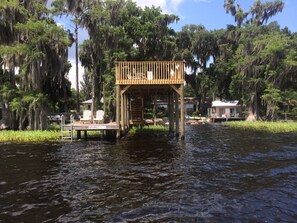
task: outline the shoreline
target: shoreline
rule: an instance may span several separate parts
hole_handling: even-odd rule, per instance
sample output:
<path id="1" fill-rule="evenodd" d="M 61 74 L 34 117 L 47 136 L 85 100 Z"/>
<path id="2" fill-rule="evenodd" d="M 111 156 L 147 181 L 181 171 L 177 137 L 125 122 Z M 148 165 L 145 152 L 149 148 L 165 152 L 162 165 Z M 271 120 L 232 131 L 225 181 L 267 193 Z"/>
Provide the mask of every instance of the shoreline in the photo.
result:
<path id="1" fill-rule="evenodd" d="M 297 133 L 297 122 L 290 121 L 288 122 L 274 122 L 256 121 L 252 122 L 246 121 L 233 121 L 231 122 L 224 122 L 224 126 L 225 125 L 231 128 L 236 129 L 251 131 L 258 131 L 267 132 L 275 134 L 282 133 Z"/>
<path id="2" fill-rule="evenodd" d="M 47 130 L 43 131 L 39 130 L 34 131 L 32 130 L 28 131 L 10 130 L 0 130 L 0 143 L 5 143 L 9 142 L 14 143 L 34 143 L 57 142 L 61 142 L 61 134 L 60 130 Z M 235 130 L 239 129 L 245 131 L 257 131 L 268 132 L 273 134 L 286 133 L 297 133 L 297 122 L 268 122 L 258 121 L 254 122 L 240 121 L 235 121 L 231 122 L 224 122 L 223 124 Z M 148 125 L 150 126 L 137 127 L 131 128 L 127 135 L 127 136 L 144 135 L 157 135 L 161 134 L 168 133 L 168 126 L 156 125 L 158 126 Z"/>

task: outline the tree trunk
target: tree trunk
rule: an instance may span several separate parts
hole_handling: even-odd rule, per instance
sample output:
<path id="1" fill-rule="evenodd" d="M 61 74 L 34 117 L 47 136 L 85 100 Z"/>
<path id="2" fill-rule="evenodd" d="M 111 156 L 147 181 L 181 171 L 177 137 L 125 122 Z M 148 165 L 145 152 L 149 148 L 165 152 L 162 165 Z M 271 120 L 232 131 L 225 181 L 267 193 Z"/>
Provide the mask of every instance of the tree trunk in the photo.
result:
<path id="1" fill-rule="evenodd" d="M 76 103 L 77 113 L 81 112 L 80 111 L 79 94 L 79 82 L 78 65 L 78 18 L 76 14 L 75 19 L 75 51 L 76 67 Z"/>
<path id="2" fill-rule="evenodd" d="M 91 123 L 93 123 L 94 119 L 95 102 L 95 79 L 96 71 L 93 67 L 93 71 L 92 84 L 92 96 L 91 111 Z"/>
<path id="3" fill-rule="evenodd" d="M 248 116 L 246 120 L 247 121 L 256 121 L 256 118 L 254 113 L 252 104 L 251 104 L 248 109 Z"/>
<path id="4" fill-rule="evenodd" d="M 257 93 L 253 96 L 252 96 L 250 104 L 248 110 L 248 116 L 246 120 L 249 121 L 255 121 L 259 119 L 259 112 L 258 97 Z"/>

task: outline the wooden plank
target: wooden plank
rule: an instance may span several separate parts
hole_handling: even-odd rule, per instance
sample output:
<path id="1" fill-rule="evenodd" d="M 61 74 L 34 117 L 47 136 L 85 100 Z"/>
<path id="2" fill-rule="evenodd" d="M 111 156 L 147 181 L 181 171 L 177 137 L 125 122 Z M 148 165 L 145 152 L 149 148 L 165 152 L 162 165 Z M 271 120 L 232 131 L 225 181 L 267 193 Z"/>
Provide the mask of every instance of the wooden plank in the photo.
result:
<path id="1" fill-rule="evenodd" d="M 162 83 L 167 84 L 181 84 L 184 80 L 184 76 L 183 72 L 184 66 L 184 61 L 132 61 L 128 62 L 116 62 L 116 84 L 158 84 Z M 148 70 L 152 72 L 153 78 L 149 77 L 147 74 Z"/>
<path id="2" fill-rule="evenodd" d="M 170 86 L 177 94 L 181 95 L 181 89 L 179 89 L 175 86 L 174 85 L 170 85 Z"/>
<path id="3" fill-rule="evenodd" d="M 107 124 L 91 124 L 89 125 L 67 125 L 63 126 L 62 130 L 64 131 L 68 131 L 72 129 L 77 131 L 92 130 L 118 130 L 119 128 L 119 126 L 114 124 L 115 125 Z"/>

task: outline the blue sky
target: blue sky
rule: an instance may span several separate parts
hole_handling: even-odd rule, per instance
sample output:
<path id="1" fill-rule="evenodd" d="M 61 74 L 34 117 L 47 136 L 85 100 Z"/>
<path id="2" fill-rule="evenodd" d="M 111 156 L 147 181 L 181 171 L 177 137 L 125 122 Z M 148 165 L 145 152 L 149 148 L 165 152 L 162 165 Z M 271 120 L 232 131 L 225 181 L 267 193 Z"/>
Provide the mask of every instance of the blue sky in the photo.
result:
<path id="1" fill-rule="evenodd" d="M 172 26 L 176 31 L 180 31 L 183 26 L 189 24 L 202 24 L 209 30 L 226 28 L 227 24 L 231 24 L 235 25 L 234 18 L 230 14 L 226 14 L 224 7 L 224 0 L 136 0 L 136 3 L 141 7 L 154 5 L 161 7 L 164 13 L 174 14 L 179 16 L 180 20 L 177 24 L 173 24 Z M 292 32 L 297 32 L 297 0 L 284 0 L 285 6 L 281 13 L 271 18 L 268 22 L 277 21 L 283 29 L 286 25 Z M 74 46 L 69 49 L 69 59 L 72 64 L 72 68 L 69 75 L 71 82 L 74 83 L 75 79 L 75 63 L 74 58 L 75 52 Z M 235 3 L 240 5 L 246 12 L 253 4 L 254 0 L 236 0 Z M 60 19 L 58 17 L 56 21 L 64 25 L 66 29 L 72 29 L 73 24 L 67 19 Z M 88 38 L 87 32 L 84 30 L 80 30 L 79 35 L 79 42 L 82 43 L 84 39 Z M 81 77 L 84 70 L 80 66 L 79 72 Z"/>
<path id="2" fill-rule="evenodd" d="M 215 29 L 226 28 L 226 24 L 235 24 L 233 17 L 229 14 L 226 14 L 225 10 L 223 6 L 225 0 L 182 0 L 174 12 L 173 8 L 172 12 L 180 17 L 180 20 L 178 24 L 173 27 L 178 31 L 179 31 L 183 25 L 190 24 L 200 24 L 204 25 L 207 29 L 211 30 Z M 288 26 L 291 31 L 296 32 L 297 30 L 297 0 L 286 0 L 285 3 L 285 7 L 282 12 L 276 16 L 271 18 L 268 22 L 277 21 L 283 27 Z M 236 3 L 240 4 L 242 8 L 246 11 L 253 5 L 254 0 L 237 0 Z"/>

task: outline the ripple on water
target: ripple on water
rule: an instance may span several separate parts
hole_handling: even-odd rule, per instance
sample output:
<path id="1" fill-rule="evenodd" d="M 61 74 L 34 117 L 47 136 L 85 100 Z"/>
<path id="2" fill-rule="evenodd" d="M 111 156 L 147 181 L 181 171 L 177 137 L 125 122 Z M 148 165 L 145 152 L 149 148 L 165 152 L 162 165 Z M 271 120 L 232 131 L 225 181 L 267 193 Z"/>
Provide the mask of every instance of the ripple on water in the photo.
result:
<path id="1" fill-rule="evenodd" d="M 202 125 L 200 126 L 186 126 L 186 139 L 184 143 L 172 138 L 158 136 L 150 138 L 126 138 L 119 142 L 91 141 L 60 144 L 30 145 L 22 145 L 6 144 L 0 145 L 0 219 L 4 222 L 176 222 L 297 222 L 297 192 L 295 188 L 297 184 L 297 151 L 296 136 L 281 134 L 273 138 L 270 134 L 236 131 L 221 125 Z"/>

